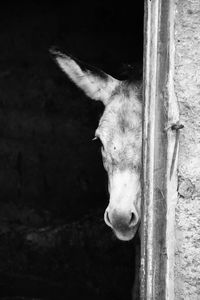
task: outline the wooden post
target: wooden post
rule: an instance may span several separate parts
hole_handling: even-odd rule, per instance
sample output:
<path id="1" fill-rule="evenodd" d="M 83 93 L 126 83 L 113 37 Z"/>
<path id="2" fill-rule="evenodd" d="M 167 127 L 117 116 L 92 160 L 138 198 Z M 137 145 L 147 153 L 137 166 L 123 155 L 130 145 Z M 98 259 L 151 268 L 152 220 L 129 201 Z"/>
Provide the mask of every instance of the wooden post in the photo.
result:
<path id="1" fill-rule="evenodd" d="M 143 216 L 141 234 L 141 270 L 140 299 L 145 300 L 155 300 L 174 299 L 173 276 L 174 254 L 174 215 L 177 191 L 176 168 L 177 165 L 179 120 L 178 107 L 173 88 L 174 52 L 174 22 L 175 0 L 145 0 L 144 36 L 144 116 L 143 131 Z"/>

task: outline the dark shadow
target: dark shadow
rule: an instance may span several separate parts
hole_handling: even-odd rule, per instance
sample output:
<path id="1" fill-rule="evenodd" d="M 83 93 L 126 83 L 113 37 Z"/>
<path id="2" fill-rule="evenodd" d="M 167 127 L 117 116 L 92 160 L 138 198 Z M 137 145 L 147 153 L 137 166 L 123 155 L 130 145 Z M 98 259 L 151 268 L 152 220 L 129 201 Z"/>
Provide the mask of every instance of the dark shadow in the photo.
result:
<path id="1" fill-rule="evenodd" d="M 118 241 L 104 223 L 103 214 L 108 202 L 107 175 L 103 168 L 99 144 L 92 141 L 103 107 L 101 103 L 91 101 L 69 81 L 52 60 L 48 51 L 52 45 L 57 45 L 81 60 L 103 70 L 119 79 L 140 79 L 142 75 L 143 37 L 143 0 L 132 8 L 132 1 L 121 4 L 121 2 L 110 3 L 106 1 L 72 1 L 44 3 L 34 0 L 22 3 L 14 3 L 8 2 L 1 5 L 0 16 L 0 64 L 1 68 L 0 75 L 0 186 L 1 190 L 0 211 L 0 299 L 30 299 L 34 297 L 41 299 L 77 299 L 81 298 L 110 300 L 115 299 L 131 299 L 131 290 L 135 275 L 134 270 L 138 239 L 125 243 Z"/>

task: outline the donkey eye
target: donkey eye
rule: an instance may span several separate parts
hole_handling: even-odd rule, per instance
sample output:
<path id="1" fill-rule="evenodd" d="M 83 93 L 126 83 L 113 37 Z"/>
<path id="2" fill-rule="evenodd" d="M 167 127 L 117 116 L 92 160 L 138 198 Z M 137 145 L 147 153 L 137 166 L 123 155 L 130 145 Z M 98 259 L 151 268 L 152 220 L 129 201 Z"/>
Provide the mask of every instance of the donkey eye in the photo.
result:
<path id="1" fill-rule="evenodd" d="M 98 137 L 96 136 L 91 140 L 93 141 L 98 140 Z"/>
<path id="2" fill-rule="evenodd" d="M 100 137 L 98 135 L 94 135 L 96 136 L 91 140 L 94 141 L 100 141 L 102 144 Z"/>
<path id="3" fill-rule="evenodd" d="M 101 140 L 98 136 L 95 136 L 92 140 L 92 141 L 96 141 L 99 145 L 100 147 L 104 148 L 103 144 Z"/>

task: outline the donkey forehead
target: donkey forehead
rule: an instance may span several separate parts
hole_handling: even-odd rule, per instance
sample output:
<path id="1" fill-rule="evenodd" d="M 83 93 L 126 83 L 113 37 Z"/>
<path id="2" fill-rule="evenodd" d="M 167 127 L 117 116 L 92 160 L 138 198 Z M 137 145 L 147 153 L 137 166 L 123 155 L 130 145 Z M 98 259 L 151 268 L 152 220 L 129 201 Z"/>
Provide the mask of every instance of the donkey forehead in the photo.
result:
<path id="1" fill-rule="evenodd" d="M 140 131 L 141 127 L 141 104 L 139 100 L 134 97 L 131 99 L 124 98 L 119 95 L 112 101 L 106 106 L 104 113 L 100 120 L 99 125 L 95 133 L 100 136 L 103 141 L 114 139 L 117 137 L 123 138 L 136 138 L 136 137 Z"/>
<path id="2" fill-rule="evenodd" d="M 104 162 L 106 161 L 108 170 L 108 165 L 122 169 L 128 168 L 139 172 L 140 169 L 142 132 L 142 104 L 136 93 L 130 93 L 128 94 L 122 94 L 117 95 L 106 105 L 104 113 L 100 120 L 99 125 L 96 131 L 96 135 L 100 137 L 103 143 L 104 147 L 102 154 Z"/>
<path id="3" fill-rule="evenodd" d="M 103 155 L 103 160 L 107 162 L 107 169 L 109 164 L 112 169 L 115 168 L 124 169 L 128 168 L 135 171 L 139 174 L 140 169 L 141 151 L 141 112 L 135 111 L 132 105 L 125 103 L 122 104 L 116 103 L 108 107 L 107 107 L 101 120 L 98 128 L 97 133 L 100 137 L 102 141 L 104 146 Z"/>

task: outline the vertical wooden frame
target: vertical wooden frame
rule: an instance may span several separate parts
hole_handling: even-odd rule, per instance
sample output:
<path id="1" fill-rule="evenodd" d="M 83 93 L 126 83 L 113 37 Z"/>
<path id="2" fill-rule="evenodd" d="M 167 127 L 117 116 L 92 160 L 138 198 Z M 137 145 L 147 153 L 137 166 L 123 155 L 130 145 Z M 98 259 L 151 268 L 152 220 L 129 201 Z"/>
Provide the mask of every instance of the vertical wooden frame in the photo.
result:
<path id="1" fill-rule="evenodd" d="M 175 0 L 145 0 L 145 6 L 144 31 L 144 47 L 143 96 L 144 100 L 143 127 L 143 213 L 141 233 L 141 266 L 140 299 L 145 300 L 155 300 L 174 299 L 173 291 L 174 237 L 174 216 L 176 197 L 177 184 L 176 179 L 177 154 L 178 150 L 177 141 L 178 136 L 177 131 L 171 126 L 179 121 L 178 107 L 173 88 L 174 52 L 174 30 Z"/>

